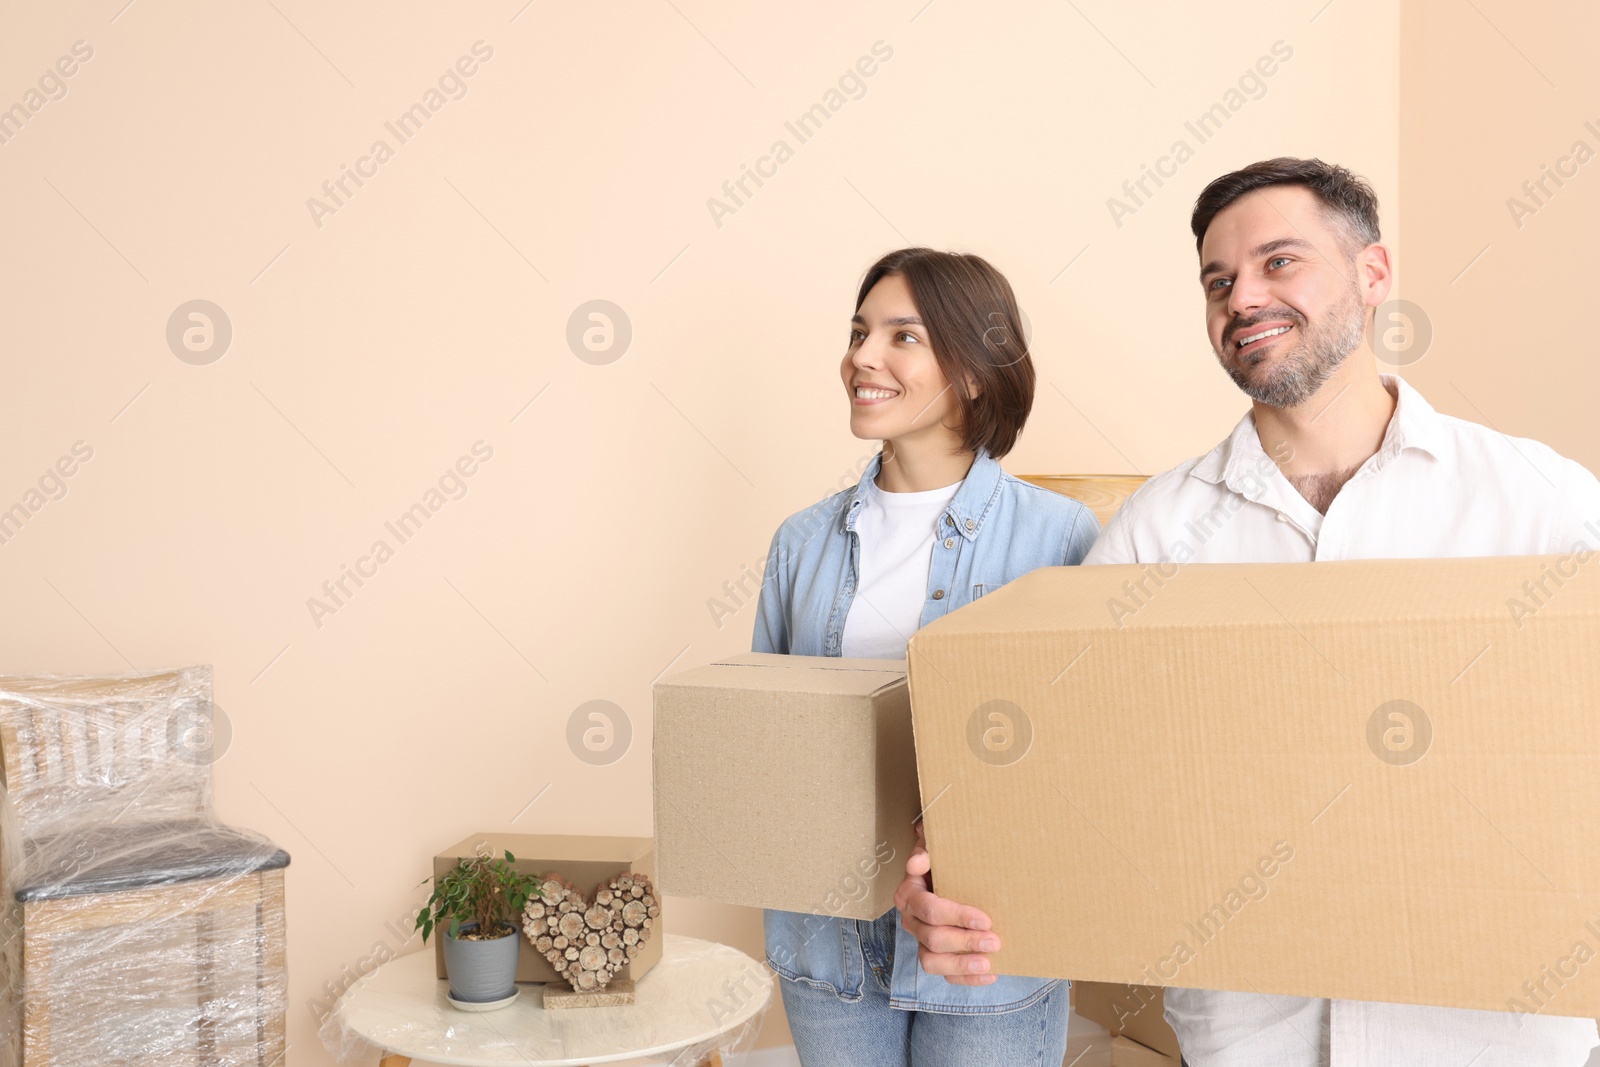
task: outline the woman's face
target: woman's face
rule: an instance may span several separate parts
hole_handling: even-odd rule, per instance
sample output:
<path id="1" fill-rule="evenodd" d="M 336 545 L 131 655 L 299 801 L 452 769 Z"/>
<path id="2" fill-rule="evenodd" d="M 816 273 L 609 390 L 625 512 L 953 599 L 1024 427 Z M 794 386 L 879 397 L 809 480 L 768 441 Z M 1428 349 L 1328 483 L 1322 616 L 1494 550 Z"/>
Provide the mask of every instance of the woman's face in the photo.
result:
<path id="1" fill-rule="evenodd" d="M 929 337 L 904 277 L 890 274 L 875 284 L 851 321 L 849 345 L 841 366 L 841 376 L 851 403 L 850 429 L 857 438 L 901 442 L 916 437 L 946 436 L 958 438 L 959 403 L 953 389 L 937 363 Z"/>

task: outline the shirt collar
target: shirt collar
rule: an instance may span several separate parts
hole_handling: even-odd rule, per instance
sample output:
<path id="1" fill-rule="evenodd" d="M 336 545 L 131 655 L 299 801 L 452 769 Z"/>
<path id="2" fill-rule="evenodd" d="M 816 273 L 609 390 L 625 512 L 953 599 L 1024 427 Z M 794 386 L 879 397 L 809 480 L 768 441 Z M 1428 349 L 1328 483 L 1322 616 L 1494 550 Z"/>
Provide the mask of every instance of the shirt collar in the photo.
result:
<path id="1" fill-rule="evenodd" d="M 1407 448 L 1416 448 L 1436 458 L 1441 458 L 1448 443 L 1441 416 L 1405 379 L 1391 375 L 1380 375 L 1380 381 L 1396 400 L 1396 406 L 1378 451 L 1370 462 L 1377 469 L 1381 469 Z M 1202 458 L 1191 471 L 1192 476 L 1216 484 L 1225 484 L 1231 489 L 1253 499 L 1256 495 L 1246 490 L 1277 467 L 1261 445 L 1252 413 L 1246 412 L 1229 437 Z"/>
<path id="2" fill-rule="evenodd" d="M 950 521 L 944 524 L 944 528 L 953 529 L 968 541 L 974 541 L 982 528 L 985 516 L 995 498 L 1004 472 L 999 463 L 983 449 L 977 449 L 971 468 L 944 512 Z M 882 455 L 881 449 L 868 466 L 846 503 L 841 530 L 853 533 L 862 504 L 881 469 Z"/>
<path id="3" fill-rule="evenodd" d="M 1381 375 L 1381 381 L 1397 399 L 1397 406 L 1378 454 L 1382 463 L 1386 463 L 1407 448 L 1417 448 L 1437 459 L 1444 458 L 1450 441 L 1442 416 L 1405 379 L 1392 375 Z"/>

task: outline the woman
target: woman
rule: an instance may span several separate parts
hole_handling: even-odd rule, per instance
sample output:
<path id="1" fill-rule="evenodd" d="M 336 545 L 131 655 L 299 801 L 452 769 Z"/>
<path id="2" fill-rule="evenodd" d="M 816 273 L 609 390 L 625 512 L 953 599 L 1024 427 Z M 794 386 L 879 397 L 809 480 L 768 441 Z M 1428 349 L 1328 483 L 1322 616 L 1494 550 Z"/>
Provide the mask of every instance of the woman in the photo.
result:
<path id="1" fill-rule="evenodd" d="M 1080 563 L 1100 531 L 1097 520 L 1082 504 L 1008 476 L 996 461 L 1012 448 L 1032 406 L 1035 379 L 1012 290 L 1002 275 L 978 256 L 912 248 L 890 253 L 872 266 L 861 284 L 841 370 L 854 436 L 883 443 L 857 485 L 789 518 L 778 528 L 768 557 L 753 640 L 754 651 L 799 655 L 902 659 L 915 629 L 1036 568 Z M 810 1067 L 995 1067 L 1059 1066 L 1064 1055 L 1069 1008 L 1066 982 L 1010 976 L 956 985 L 920 970 L 915 942 L 893 909 L 873 922 L 768 910 L 764 915 L 768 963 L 782 976 L 782 997 L 802 1063 Z"/>

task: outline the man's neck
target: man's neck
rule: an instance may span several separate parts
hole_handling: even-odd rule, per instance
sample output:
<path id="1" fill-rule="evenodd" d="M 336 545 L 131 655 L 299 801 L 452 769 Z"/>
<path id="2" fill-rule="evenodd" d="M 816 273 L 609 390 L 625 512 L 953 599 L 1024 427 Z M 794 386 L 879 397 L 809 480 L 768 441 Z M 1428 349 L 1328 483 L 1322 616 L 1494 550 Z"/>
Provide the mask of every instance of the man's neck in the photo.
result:
<path id="1" fill-rule="evenodd" d="M 1380 448 L 1397 403 L 1379 378 L 1373 353 L 1364 345 L 1350 356 L 1310 399 L 1292 408 L 1276 408 L 1257 402 L 1253 408 L 1256 431 L 1263 449 L 1276 459 L 1285 477 L 1319 512 L 1325 513 L 1341 487 Z"/>

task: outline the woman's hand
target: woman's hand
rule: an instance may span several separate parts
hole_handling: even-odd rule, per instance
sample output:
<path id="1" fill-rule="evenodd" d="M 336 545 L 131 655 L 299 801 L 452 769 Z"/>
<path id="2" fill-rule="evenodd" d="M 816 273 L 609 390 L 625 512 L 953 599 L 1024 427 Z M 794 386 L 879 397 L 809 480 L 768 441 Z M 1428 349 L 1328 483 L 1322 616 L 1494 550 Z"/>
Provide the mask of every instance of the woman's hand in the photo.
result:
<path id="1" fill-rule="evenodd" d="M 989 917 L 979 909 L 939 897 L 931 891 L 931 864 L 920 819 L 916 823 L 917 845 L 906 863 L 906 875 L 896 890 L 895 903 L 900 912 L 902 926 L 919 941 L 919 960 L 924 971 L 931 975 L 942 975 L 954 985 L 986 985 L 995 982 L 986 953 L 999 949 L 1000 941 L 992 931 Z"/>

